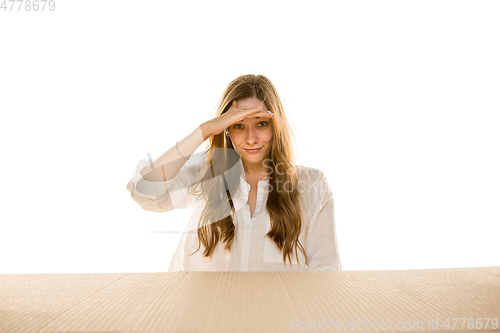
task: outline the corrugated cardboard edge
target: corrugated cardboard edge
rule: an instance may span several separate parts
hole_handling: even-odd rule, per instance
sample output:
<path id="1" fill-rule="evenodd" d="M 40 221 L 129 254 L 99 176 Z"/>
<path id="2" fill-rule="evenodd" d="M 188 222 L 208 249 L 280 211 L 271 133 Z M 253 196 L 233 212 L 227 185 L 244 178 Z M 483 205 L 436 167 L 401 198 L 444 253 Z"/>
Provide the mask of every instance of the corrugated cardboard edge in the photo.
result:
<path id="1" fill-rule="evenodd" d="M 472 318 L 475 326 L 479 318 L 500 318 L 500 266 L 484 267 L 407 270 L 298 272 L 185 272 L 151 273 L 77 274 L 46 274 L 0 275 L 0 332 L 295 332 L 299 331 L 318 332 L 499 332 L 500 328 L 493 329 L 477 328 L 448 329 L 441 324 L 448 318 Z M 424 328 L 397 329 L 394 325 L 399 321 L 410 323 L 421 321 Z M 368 327 L 367 319 L 374 325 L 391 322 L 393 328 Z M 437 321 L 440 326 L 436 329 L 428 326 Z"/>

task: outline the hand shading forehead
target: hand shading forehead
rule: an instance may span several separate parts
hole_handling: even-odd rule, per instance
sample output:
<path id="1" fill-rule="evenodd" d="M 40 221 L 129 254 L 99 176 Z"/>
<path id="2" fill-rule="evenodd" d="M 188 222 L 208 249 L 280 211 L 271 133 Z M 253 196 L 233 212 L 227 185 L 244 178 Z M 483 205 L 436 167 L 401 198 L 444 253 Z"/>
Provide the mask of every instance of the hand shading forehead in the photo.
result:
<path id="1" fill-rule="evenodd" d="M 269 118 L 257 117 L 252 117 L 250 118 L 240 119 L 237 123 L 255 122 L 260 122 L 262 120 L 269 120 Z"/>

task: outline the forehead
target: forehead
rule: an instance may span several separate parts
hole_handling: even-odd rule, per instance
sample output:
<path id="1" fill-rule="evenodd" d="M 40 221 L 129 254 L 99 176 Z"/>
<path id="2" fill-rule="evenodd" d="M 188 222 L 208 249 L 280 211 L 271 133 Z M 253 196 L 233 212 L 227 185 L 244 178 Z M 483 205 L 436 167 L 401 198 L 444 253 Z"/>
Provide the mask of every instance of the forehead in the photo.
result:
<path id="1" fill-rule="evenodd" d="M 238 100 L 238 107 L 241 108 L 245 109 L 246 108 L 252 108 L 263 107 L 263 109 L 267 109 L 266 105 L 259 99 L 254 97 L 251 97 L 247 98 Z"/>

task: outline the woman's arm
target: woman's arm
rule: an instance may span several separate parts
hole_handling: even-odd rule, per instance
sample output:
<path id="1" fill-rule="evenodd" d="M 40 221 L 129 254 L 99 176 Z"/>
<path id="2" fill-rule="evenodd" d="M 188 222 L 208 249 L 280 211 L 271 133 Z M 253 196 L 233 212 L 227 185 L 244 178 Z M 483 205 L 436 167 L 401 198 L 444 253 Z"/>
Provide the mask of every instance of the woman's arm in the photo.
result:
<path id="1" fill-rule="evenodd" d="M 188 187 L 192 184 L 198 173 L 201 166 L 200 162 L 189 165 L 185 163 L 187 160 L 203 141 L 211 135 L 210 127 L 204 123 L 179 142 L 179 149 L 181 153 L 186 159 L 181 158 L 175 145 L 163 154 L 153 162 L 154 168 L 151 167 L 151 160 L 144 159 L 138 162 L 135 172 L 126 187 L 130 193 L 133 200 L 139 204 L 143 209 L 154 212 L 165 212 L 177 209 L 183 209 L 193 207 L 196 203 L 193 195 L 188 192 Z"/>
<path id="2" fill-rule="evenodd" d="M 203 123 L 187 136 L 178 142 L 178 148 L 180 152 L 187 160 L 183 159 L 180 155 L 175 144 L 161 155 L 157 159 L 153 161 L 153 165 L 149 165 L 141 171 L 141 176 L 146 180 L 151 182 L 154 181 L 166 181 L 174 178 L 185 163 L 193 153 L 210 135 L 210 129 L 208 123 Z"/>
<path id="3" fill-rule="evenodd" d="M 333 195 L 323 172 L 321 172 L 317 186 L 317 192 L 322 194 L 317 201 L 319 212 L 313 218 L 311 226 L 309 228 L 306 240 L 307 248 L 306 252 L 308 261 L 306 271 L 313 271 L 336 270 L 342 270 L 338 245 L 337 238 L 336 225 Z"/>

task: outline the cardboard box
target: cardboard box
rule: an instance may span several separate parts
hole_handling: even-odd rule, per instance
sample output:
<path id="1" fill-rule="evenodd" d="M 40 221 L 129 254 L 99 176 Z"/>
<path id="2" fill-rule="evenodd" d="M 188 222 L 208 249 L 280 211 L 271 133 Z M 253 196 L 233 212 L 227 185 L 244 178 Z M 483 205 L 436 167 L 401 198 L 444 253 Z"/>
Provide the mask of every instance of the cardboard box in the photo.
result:
<path id="1" fill-rule="evenodd" d="M 500 266 L 440 269 L 305 272 L 185 272 L 151 273 L 77 274 L 0 274 L 0 332 L 228 332 L 434 332 L 500 332 Z M 397 326 L 406 323 L 407 329 Z"/>

